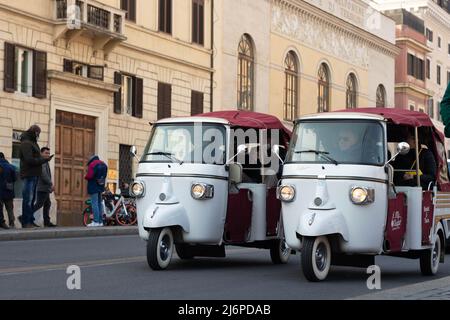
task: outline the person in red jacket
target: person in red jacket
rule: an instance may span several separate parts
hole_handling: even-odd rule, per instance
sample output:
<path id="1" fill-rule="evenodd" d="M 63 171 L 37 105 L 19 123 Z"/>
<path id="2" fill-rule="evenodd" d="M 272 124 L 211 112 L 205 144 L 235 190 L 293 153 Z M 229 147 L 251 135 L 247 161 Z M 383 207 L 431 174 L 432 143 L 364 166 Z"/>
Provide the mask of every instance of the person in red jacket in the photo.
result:
<path id="1" fill-rule="evenodd" d="M 102 161 L 95 154 L 88 162 L 88 170 L 85 178 L 88 182 L 88 194 L 90 195 L 91 199 L 92 210 L 94 215 L 94 220 L 88 227 L 103 227 L 103 213 L 102 194 L 105 190 L 108 168 L 106 164 Z"/>

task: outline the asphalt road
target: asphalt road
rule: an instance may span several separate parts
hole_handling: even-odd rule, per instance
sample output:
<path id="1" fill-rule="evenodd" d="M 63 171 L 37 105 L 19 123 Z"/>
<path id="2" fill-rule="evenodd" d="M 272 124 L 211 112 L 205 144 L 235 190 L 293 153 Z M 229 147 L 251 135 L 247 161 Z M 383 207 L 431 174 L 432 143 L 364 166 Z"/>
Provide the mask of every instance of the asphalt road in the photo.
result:
<path id="1" fill-rule="evenodd" d="M 276 266 L 271 263 L 269 252 L 264 250 L 231 247 L 227 247 L 227 259 L 200 258 L 190 261 L 183 261 L 174 256 L 170 269 L 160 272 L 150 271 L 145 258 L 145 244 L 136 236 L 119 236 L 115 237 L 85 238 L 0 242 L 0 299 L 126 299 L 177 300 L 182 299 L 237 300 L 345 299 L 374 292 L 367 289 L 366 283 L 368 276 L 365 269 L 333 267 L 327 281 L 320 283 L 309 283 L 302 275 L 299 255 L 292 256 L 288 265 Z M 381 285 L 383 290 L 395 288 L 424 281 L 450 276 L 450 256 L 447 256 L 447 263 L 440 265 L 440 271 L 437 277 L 431 278 L 420 276 L 419 261 L 387 257 L 380 257 L 375 261 L 382 269 Z M 66 283 L 69 276 L 66 272 L 69 265 L 78 265 L 81 269 L 81 290 L 68 290 Z"/>

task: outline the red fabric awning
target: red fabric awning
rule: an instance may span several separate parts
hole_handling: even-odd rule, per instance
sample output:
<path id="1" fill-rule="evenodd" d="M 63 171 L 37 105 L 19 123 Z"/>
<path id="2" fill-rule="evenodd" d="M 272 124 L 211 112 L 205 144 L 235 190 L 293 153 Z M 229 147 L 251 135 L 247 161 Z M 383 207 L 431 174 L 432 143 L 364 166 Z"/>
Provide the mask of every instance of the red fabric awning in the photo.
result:
<path id="1" fill-rule="evenodd" d="M 395 124 L 402 125 L 407 125 L 415 127 L 434 127 L 432 122 L 428 115 L 422 112 L 412 111 L 404 109 L 388 108 L 359 108 L 355 109 L 348 109 L 337 111 L 338 112 L 349 112 L 366 113 L 380 115 L 384 117 L 389 121 Z"/>
<path id="2" fill-rule="evenodd" d="M 212 117 L 224 119 L 230 122 L 231 125 L 237 127 L 249 128 L 262 129 L 276 129 L 280 130 L 289 137 L 291 137 L 292 133 L 289 129 L 287 129 L 277 117 L 270 115 L 256 112 L 244 111 L 220 111 L 202 114 L 196 116 L 205 117 Z"/>

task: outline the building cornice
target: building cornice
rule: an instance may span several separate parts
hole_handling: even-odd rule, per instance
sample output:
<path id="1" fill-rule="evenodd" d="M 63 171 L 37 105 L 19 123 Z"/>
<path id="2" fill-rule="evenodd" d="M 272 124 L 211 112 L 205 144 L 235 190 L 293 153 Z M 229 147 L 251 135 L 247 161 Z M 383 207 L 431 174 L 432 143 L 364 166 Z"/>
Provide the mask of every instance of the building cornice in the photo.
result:
<path id="1" fill-rule="evenodd" d="M 280 5 L 284 8 L 295 12 L 299 15 L 306 15 L 322 24 L 324 24 L 341 32 L 352 38 L 359 40 L 366 44 L 370 47 L 387 55 L 395 57 L 400 53 L 400 49 L 394 44 L 360 28 L 315 6 L 306 2 L 299 0 L 271 0 L 272 4 Z"/>
<path id="2" fill-rule="evenodd" d="M 431 91 L 424 88 L 422 88 L 414 84 L 410 83 L 397 83 L 396 82 L 395 87 L 396 92 L 410 90 L 425 96 L 429 97 L 433 96 Z"/>
<path id="3" fill-rule="evenodd" d="M 427 3 L 427 8 L 426 12 L 428 16 L 438 22 L 447 29 L 450 30 L 450 14 L 438 5 L 432 1 L 429 0 Z"/>
<path id="4" fill-rule="evenodd" d="M 431 53 L 433 50 L 426 45 L 421 43 L 418 41 L 414 39 L 407 37 L 400 37 L 396 39 L 397 43 L 405 43 L 411 45 L 416 49 L 424 51 L 424 53 Z"/>
<path id="5" fill-rule="evenodd" d="M 120 89 L 120 85 L 108 83 L 98 80 L 82 77 L 77 75 L 65 72 L 54 70 L 49 70 L 47 73 L 49 79 L 54 79 L 64 81 L 73 84 L 90 87 L 91 88 L 98 89 L 111 92 L 118 92 Z"/>

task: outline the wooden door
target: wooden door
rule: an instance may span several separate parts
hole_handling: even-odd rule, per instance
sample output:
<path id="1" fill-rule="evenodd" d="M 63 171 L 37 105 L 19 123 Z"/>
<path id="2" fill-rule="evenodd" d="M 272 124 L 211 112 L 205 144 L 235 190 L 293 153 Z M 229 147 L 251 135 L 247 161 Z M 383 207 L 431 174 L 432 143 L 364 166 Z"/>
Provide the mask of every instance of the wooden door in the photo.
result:
<path id="1" fill-rule="evenodd" d="M 87 183 L 84 178 L 87 167 L 87 162 L 91 156 L 95 154 L 95 118 L 83 115 L 59 111 L 57 111 L 56 118 L 55 171 L 55 194 L 58 204 L 57 224 L 63 226 L 78 226 L 82 225 L 82 214 L 84 207 L 84 202 L 88 198 L 87 191 Z"/>

